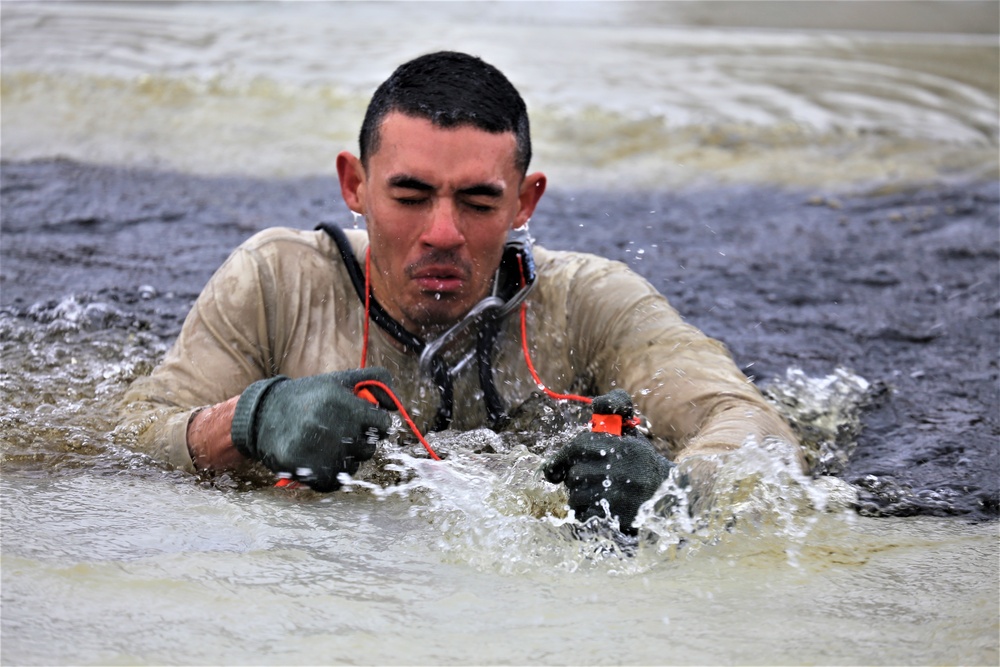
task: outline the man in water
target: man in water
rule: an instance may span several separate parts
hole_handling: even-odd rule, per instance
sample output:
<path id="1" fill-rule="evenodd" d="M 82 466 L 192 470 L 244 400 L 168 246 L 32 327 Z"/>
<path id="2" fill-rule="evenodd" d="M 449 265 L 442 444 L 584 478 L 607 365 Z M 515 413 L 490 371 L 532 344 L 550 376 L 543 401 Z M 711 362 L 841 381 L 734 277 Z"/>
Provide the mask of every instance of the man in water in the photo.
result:
<path id="1" fill-rule="evenodd" d="M 795 444 L 793 433 L 736 366 L 723 346 L 682 321 L 663 296 L 624 265 L 588 254 L 546 251 L 519 237 L 545 190 L 546 176 L 528 171 L 531 154 L 529 123 L 523 98 L 499 70 L 471 55 L 441 51 L 401 65 L 374 93 L 360 132 L 360 157 L 342 151 L 336 162 L 342 195 L 351 212 L 364 217 L 366 230 L 272 228 L 256 234 L 237 249 L 205 286 L 172 349 L 152 374 L 133 383 L 125 397 L 125 409 L 142 449 L 185 470 L 232 470 L 252 460 L 322 491 L 338 489 L 340 473 L 354 473 L 389 429 L 396 396 L 421 430 L 502 428 L 511 411 L 543 389 L 554 400 L 592 397 L 602 426 L 574 437 L 543 468 L 549 481 L 565 483 L 577 518 L 612 515 L 629 531 L 639 506 L 653 495 L 675 463 L 705 461 L 755 440 L 778 439 Z M 648 438 L 635 429 L 633 399 L 648 422 Z"/>

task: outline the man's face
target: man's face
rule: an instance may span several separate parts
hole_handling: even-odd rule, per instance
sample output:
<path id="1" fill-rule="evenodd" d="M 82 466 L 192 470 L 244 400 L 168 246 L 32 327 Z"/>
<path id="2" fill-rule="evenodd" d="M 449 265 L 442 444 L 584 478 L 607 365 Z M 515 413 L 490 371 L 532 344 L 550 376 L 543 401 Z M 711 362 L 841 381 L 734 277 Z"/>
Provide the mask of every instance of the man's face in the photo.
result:
<path id="1" fill-rule="evenodd" d="M 350 208 L 366 216 L 371 247 L 372 285 L 376 299 L 410 331 L 421 334 L 436 333 L 462 318 L 475 304 L 489 293 L 508 232 L 526 223 L 546 186 L 543 174 L 524 176 L 515 168 L 515 134 L 494 134 L 471 127 L 442 129 L 428 121 L 395 112 L 387 115 L 380 127 L 380 144 L 364 169 L 354 156 L 343 152 L 337 160 L 343 195 Z"/>

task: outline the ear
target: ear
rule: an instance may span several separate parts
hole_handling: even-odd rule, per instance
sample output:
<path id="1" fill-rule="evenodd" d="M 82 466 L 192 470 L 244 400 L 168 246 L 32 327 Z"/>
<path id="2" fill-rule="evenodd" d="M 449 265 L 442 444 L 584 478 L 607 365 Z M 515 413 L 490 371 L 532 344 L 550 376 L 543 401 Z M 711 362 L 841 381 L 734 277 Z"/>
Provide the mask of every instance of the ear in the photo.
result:
<path id="1" fill-rule="evenodd" d="M 364 216 L 365 210 L 365 193 L 366 175 L 363 166 L 358 158 L 347 151 L 343 151 L 336 157 L 336 166 L 340 183 L 342 196 L 349 209 Z"/>
<path id="2" fill-rule="evenodd" d="M 523 180 L 519 194 L 519 209 L 514 221 L 513 228 L 519 228 L 526 224 L 531 217 L 535 209 L 545 190 L 547 182 L 546 176 L 540 172 L 527 175 Z"/>

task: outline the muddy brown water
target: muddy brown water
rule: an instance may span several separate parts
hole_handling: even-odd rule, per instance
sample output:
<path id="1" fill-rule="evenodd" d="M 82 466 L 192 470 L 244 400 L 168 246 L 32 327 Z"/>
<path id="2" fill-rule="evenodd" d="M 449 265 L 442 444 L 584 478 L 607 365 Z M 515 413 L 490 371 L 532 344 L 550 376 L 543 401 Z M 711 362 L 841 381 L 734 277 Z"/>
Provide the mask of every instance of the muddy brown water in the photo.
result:
<path id="1" fill-rule="evenodd" d="M 553 248 L 591 251 L 624 261 L 652 282 L 688 320 L 727 344 L 741 367 L 760 384 L 782 377 L 790 367 L 820 376 L 845 368 L 869 381 L 858 433 L 843 434 L 858 443 L 845 467 L 832 471 L 860 490 L 858 512 L 870 516 L 938 515 L 981 521 L 997 518 L 1000 495 L 1000 394 L 997 351 L 1000 347 L 1000 183 L 968 182 L 844 196 L 813 190 L 743 185 L 674 191 L 608 192 L 555 189 L 546 194 L 529 228 L 539 244 Z M 234 246 L 256 231 L 276 224 L 308 229 L 323 221 L 352 224 L 333 182 L 327 178 L 268 179 L 188 175 L 147 169 L 98 166 L 65 160 L 3 162 L 2 167 L 2 266 L 0 270 L 0 313 L 5 319 L 6 390 L 33 393 L 41 388 L 19 385 L 10 322 L 41 327 L 60 302 L 71 296 L 81 308 L 77 318 L 83 328 L 149 336 L 168 346 L 202 285 Z M 31 467 L 45 452 L 7 451 L 5 470 Z"/>

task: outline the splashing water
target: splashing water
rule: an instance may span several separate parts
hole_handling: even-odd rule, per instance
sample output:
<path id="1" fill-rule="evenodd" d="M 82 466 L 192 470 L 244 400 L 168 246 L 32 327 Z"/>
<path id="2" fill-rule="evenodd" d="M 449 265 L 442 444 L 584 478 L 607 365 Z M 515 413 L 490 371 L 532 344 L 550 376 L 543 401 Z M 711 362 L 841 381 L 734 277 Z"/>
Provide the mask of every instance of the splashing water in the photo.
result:
<path id="1" fill-rule="evenodd" d="M 63 299 L 40 302 L 23 309 L 7 308 L 0 312 L 0 382 L 2 438 L 0 452 L 5 469 L 48 475 L 59 469 L 103 468 L 136 470 L 150 467 L 146 457 L 115 446 L 110 439 L 115 417 L 110 408 L 125 387 L 138 376 L 148 374 L 167 348 L 159 337 L 145 330 L 149 327 L 117 304 L 91 296 L 70 295 Z"/>
<path id="2" fill-rule="evenodd" d="M 774 381 L 762 389 L 764 393 L 794 427 L 801 440 L 809 469 L 818 474 L 835 475 L 844 471 L 856 447 L 856 440 L 861 430 L 861 411 L 869 402 L 875 392 L 885 390 L 880 386 L 875 388 L 865 379 L 842 368 L 836 369 L 834 373 L 820 378 L 809 377 L 800 368 L 787 369 L 785 379 Z"/>
<path id="3" fill-rule="evenodd" d="M 355 479 L 344 477 L 346 490 L 368 493 L 382 502 L 392 499 L 409 501 L 411 514 L 427 522 L 435 530 L 437 550 L 460 562 L 510 575 L 546 568 L 574 571 L 587 567 L 618 573 L 635 573 L 662 566 L 732 537 L 778 539 L 791 564 L 820 512 L 848 512 L 857 496 L 854 488 L 831 476 L 812 477 L 801 472 L 790 444 L 775 442 L 749 442 L 723 459 L 707 458 L 675 468 L 656 494 L 639 509 L 637 539 L 623 535 L 613 517 L 579 523 L 568 508 L 564 486 L 549 484 L 539 472 L 545 459 L 578 432 L 581 426 L 570 424 L 559 432 L 541 439 L 527 439 L 525 432 L 497 434 L 486 430 L 429 434 L 434 449 L 444 453 L 445 462 L 436 462 L 414 455 L 418 450 L 384 442 L 379 457 L 361 467 Z M 789 374 L 800 382 L 785 395 L 810 408 L 809 415 L 824 414 L 834 432 L 848 430 L 836 420 L 855 419 L 862 392 L 849 401 L 843 390 L 831 391 L 831 387 L 867 386 L 863 379 L 841 372 L 831 378 L 815 379 L 793 369 Z M 704 463 L 711 481 L 691 484 L 692 468 Z"/>
<path id="4" fill-rule="evenodd" d="M 638 513 L 638 538 L 623 536 L 613 519 L 592 519 L 581 525 L 567 507 L 565 487 L 548 483 L 539 472 L 544 460 L 585 426 L 579 407 L 545 400 L 528 401 L 511 431 L 497 434 L 487 430 L 430 434 L 434 448 L 446 454 L 444 463 L 427 460 L 416 445 L 386 441 L 374 459 L 364 464 L 355 479 L 346 479 L 345 490 L 385 502 L 405 502 L 412 516 L 432 527 L 436 549 L 455 561 L 506 574 L 542 569 L 638 572 L 661 566 L 737 535 L 769 534 L 785 542 L 789 560 L 806 537 L 817 512 L 851 506 L 854 488 L 828 474 L 838 472 L 850 457 L 859 428 L 859 413 L 871 388 L 865 380 L 842 369 L 822 379 L 790 368 L 784 381 L 765 387 L 765 393 L 782 410 L 802 436 L 808 462 L 817 479 L 802 474 L 778 443 L 750 443 L 722 461 L 710 461 L 714 483 L 695 492 L 685 475 L 691 468 L 680 466 Z M 129 442 L 128 434 L 116 431 L 110 407 L 135 377 L 149 372 L 166 347 L 129 308 L 129 299 L 73 296 L 20 309 L 7 309 L 0 318 L 4 360 L 2 387 L 5 393 L 3 463 L 51 475 L 52 466 L 121 472 L 122 468 L 162 475 L 162 467 L 115 444 Z M 224 474 L 207 479 L 216 488 L 249 488 Z M 44 390 L 26 393 L 20 375 Z M 250 489 L 271 483 L 266 480 L 250 480 Z M 530 425 L 551 424 L 542 432 Z M 325 498 L 304 490 L 305 497 Z"/>

